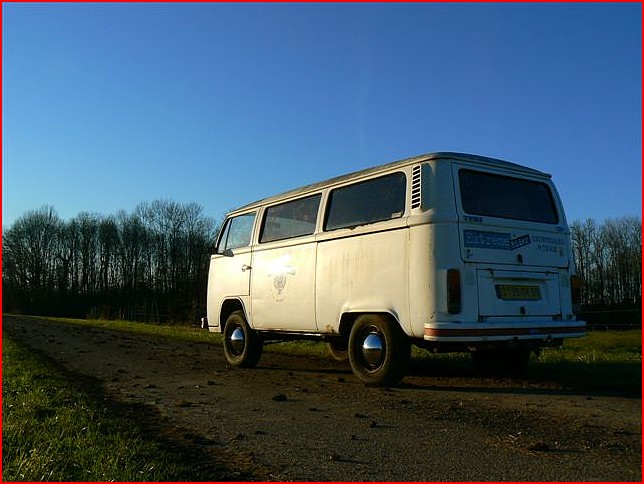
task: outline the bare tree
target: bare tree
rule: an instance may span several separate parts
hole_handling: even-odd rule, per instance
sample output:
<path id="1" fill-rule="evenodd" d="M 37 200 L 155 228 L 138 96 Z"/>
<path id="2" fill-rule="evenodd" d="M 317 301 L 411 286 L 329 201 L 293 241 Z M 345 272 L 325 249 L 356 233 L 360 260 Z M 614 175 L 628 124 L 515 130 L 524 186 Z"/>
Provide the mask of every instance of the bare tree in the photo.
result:
<path id="1" fill-rule="evenodd" d="M 574 222 L 571 226 L 571 237 L 577 270 L 584 282 L 584 288 L 582 292 L 582 305 L 588 307 L 624 305 L 636 305 L 641 302 L 642 234 L 641 218 L 632 216 L 606 220 L 601 226 L 592 219 L 587 219 L 584 223 Z"/>
<path id="2" fill-rule="evenodd" d="M 12 227 L 3 233 L 3 285 L 9 296 L 7 301 L 10 308 L 13 304 L 30 307 L 33 312 L 40 313 L 44 310 L 52 294 L 52 289 L 57 283 L 55 265 L 57 257 L 58 237 L 61 226 L 61 222 L 53 207 L 45 206 L 38 210 L 30 211 L 16 220 Z"/>

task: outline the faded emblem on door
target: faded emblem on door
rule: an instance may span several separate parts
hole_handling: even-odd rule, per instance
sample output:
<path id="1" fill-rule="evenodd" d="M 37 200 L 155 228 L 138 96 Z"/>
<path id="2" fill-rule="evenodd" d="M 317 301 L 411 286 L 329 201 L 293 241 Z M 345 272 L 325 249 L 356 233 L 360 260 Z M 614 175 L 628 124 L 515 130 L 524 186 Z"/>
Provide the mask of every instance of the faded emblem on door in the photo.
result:
<path id="1" fill-rule="evenodd" d="M 272 273 L 268 274 L 268 276 L 274 278 L 271 287 L 271 293 L 273 297 L 276 301 L 281 301 L 285 299 L 286 295 L 287 275 L 295 275 L 295 268 L 290 266 L 280 267 L 279 271 Z"/>

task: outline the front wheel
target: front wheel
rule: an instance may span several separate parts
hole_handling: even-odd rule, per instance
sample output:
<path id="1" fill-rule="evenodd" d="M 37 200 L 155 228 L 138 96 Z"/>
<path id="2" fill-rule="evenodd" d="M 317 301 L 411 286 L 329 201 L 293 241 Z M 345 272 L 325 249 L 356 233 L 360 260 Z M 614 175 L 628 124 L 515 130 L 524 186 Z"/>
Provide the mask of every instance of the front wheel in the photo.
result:
<path id="1" fill-rule="evenodd" d="M 243 311 L 239 310 L 230 314 L 226 321 L 223 333 L 223 341 L 224 353 L 227 361 L 231 366 L 243 368 L 250 368 L 256 366 L 262 354 L 263 344 L 261 337 L 248 325 Z"/>
<path id="2" fill-rule="evenodd" d="M 409 341 L 397 323 L 387 316 L 377 314 L 359 315 L 352 328 L 349 340 L 349 360 L 354 374 L 365 384 L 369 386 L 387 386 L 396 384 L 405 374 L 410 360 L 411 348 Z"/>

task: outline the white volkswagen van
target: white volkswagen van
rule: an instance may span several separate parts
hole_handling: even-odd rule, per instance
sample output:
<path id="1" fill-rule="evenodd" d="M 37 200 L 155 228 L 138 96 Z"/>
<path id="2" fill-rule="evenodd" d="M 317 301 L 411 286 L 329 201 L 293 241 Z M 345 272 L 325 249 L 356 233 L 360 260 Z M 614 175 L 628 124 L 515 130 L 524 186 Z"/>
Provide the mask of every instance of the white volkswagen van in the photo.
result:
<path id="1" fill-rule="evenodd" d="M 509 162 L 461 153 L 432 153 L 386 164 L 299 188 L 243 206 L 227 215 L 210 261 L 208 288 L 207 320 L 210 331 L 222 332 L 226 359 L 231 366 L 252 367 L 258 363 L 264 341 L 319 337 L 328 341 L 335 357 L 347 356 L 355 375 L 367 385 L 392 385 L 405 375 L 412 344 L 436 352 L 470 352 L 476 364 L 487 370 L 519 370 L 527 365 L 531 352 L 538 353 L 541 347 L 561 345 L 564 338 L 584 336 L 586 323 L 576 320 L 574 309 L 579 297 L 580 282 L 575 274 L 567 224 L 560 199 L 549 174 Z"/>

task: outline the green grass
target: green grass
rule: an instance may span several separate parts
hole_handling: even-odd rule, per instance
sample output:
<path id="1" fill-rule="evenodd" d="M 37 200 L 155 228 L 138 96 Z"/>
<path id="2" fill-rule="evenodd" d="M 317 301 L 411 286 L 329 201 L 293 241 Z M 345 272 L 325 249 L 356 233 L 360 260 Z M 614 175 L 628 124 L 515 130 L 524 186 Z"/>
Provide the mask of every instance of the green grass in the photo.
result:
<path id="1" fill-rule="evenodd" d="M 641 356 L 642 342 L 642 330 L 612 331 L 593 331 L 583 338 L 566 340 L 563 347 L 543 350 L 539 363 L 531 366 L 530 371 L 537 376 L 555 379 L 575 388 L 605 392 L 614 392 L 642 396 L 642 360 Z"/>
<path id="2" fill-rule="evenodd" d="M 148 323 L 125 321 L 83 319 L 47 317 L 42 319 L 44 319 L 78 325 L 112 330 L 136 334 L 164 337 L 184 341 L 209 343 L 222 341 L 219 332 L 212 333 L 198 327 L 167 325 L 160 325 Z M 31 316 L 20 316 L 23 317 L 33 317 Z"/>
<path id="3" fill-rule="evenodd" d="M 213 475 L 200 475 L 199 470 L 186 456 L 164 447 L 157 436 L 149 437 L 141 427 L 139 419 L 106 403 L 101 396 L 99 383 L 66 374 L 52 362 L 37 356 L 5 335 L 2 342 L 3 362 L 2 481 L 161 481 L 194 479 L 209 480 Z"/>

